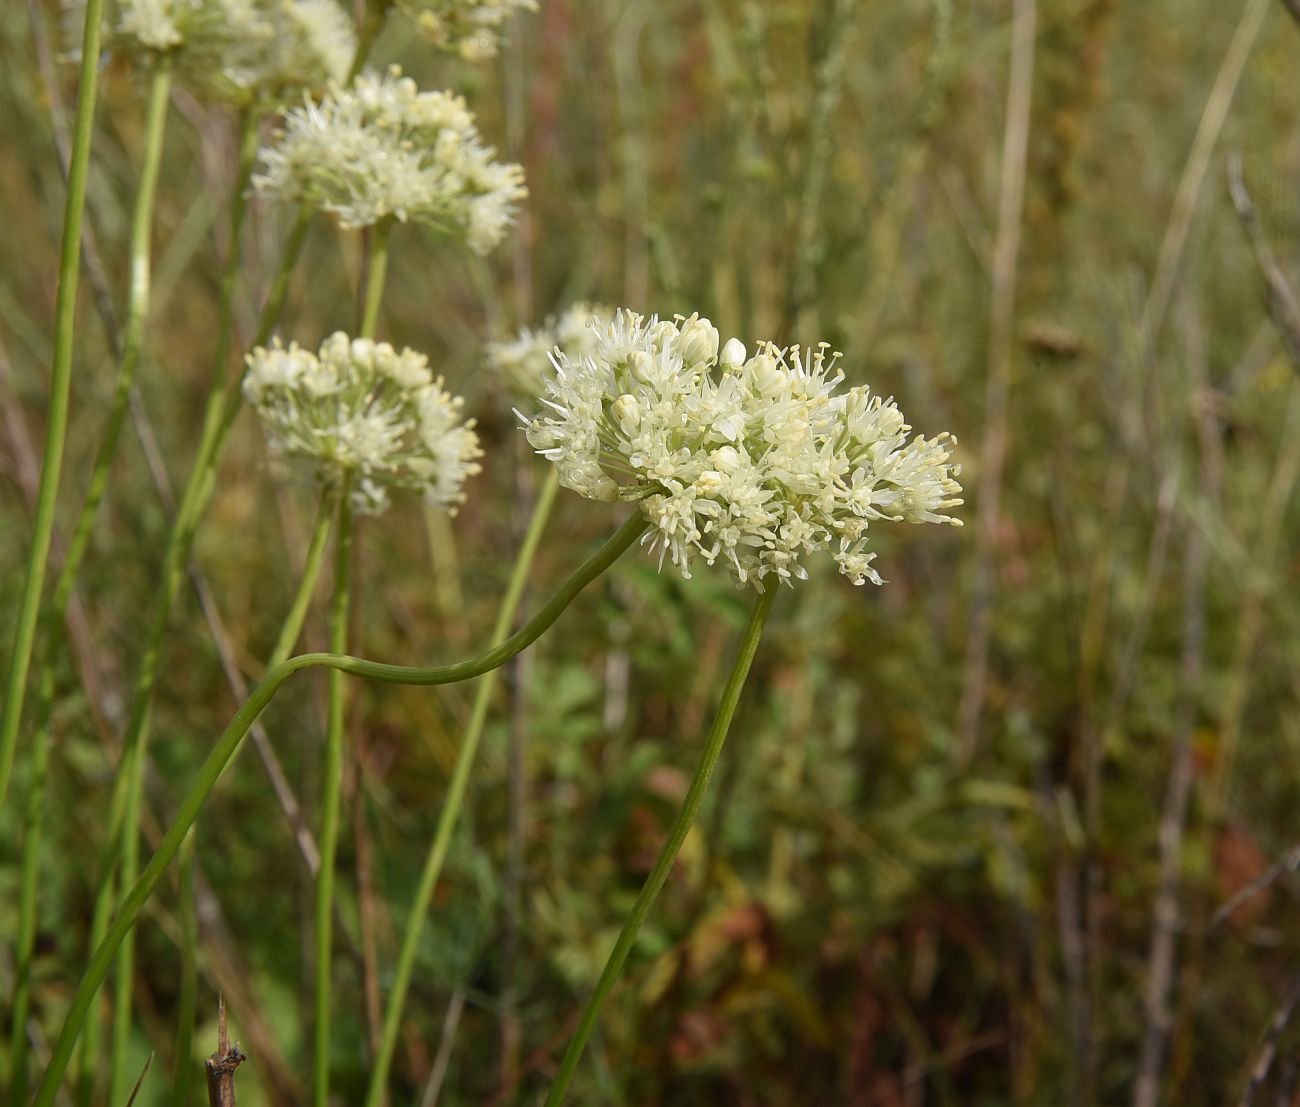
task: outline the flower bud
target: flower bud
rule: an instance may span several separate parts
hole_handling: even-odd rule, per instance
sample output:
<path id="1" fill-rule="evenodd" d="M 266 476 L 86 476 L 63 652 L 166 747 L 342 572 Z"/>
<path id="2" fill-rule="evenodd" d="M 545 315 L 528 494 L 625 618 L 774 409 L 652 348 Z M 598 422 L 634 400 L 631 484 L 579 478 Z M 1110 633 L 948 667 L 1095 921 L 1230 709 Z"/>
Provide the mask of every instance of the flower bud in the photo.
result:
<path id="1" fill-rule="evenodd" d="M 723 346 L 719 359 L 719 363 L 724 370 L 732 371 L 740 368 L 746 360 L 747 352 L 744 344 L 737 338 L 733 337 Z"/>
<path id="2" fill-rule="evenodd" d="M 642 383 L 649 383 L 654 379 L 655 357 L 648 352 L 641 350 L 634 350 L 628 356 L 628 366 L 634 378 Z"/>
<path id="3" fill-rule="evenodd" d="M 718 331 L 708 319 L 692 314 L 681 326 L 678 342 L 678 351 L 687 367 L 713 361 L 718 353 L 720 337 Z"/>
<path id="4" fill-rule="evenodd" d="M 636 398 L 629 394 L 622 394 L 612 404 L 610 410 L 611 415 L 624 433 L 630 436 L 636 433 L 640 424 L 640 412 Z"/>

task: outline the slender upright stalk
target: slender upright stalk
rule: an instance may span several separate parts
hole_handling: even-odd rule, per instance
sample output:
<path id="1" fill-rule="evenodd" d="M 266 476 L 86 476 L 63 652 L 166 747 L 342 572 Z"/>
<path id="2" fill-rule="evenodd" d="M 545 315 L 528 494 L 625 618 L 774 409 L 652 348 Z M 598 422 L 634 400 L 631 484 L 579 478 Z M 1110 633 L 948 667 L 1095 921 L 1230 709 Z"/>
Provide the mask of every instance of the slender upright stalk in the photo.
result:
<path id="1" fill-rule="evenodd" d="M 313 1103 L 316 1107 L 327 1107 L 330 1069 L 332 907 L 342 783 L 345 703 L 342 673 L 333 669 L 329 674 L 327 722 L 320 840 L 321 862 L 316 884 L 315 925 L 315 965 Z M 330 650 L 340 654 L 346 651 L 349 619 L 352 542 L 351 508 L 345 488 L 339 506 L 330 635 Z"/>
<path id="2" fill-rule="evenodd" d="M 196 911 L 194 881 L 196 856 L 195 828 L 191 828 L 183 840 L 179 859 L 180 877 L 179 883 L 181 934 L 181 956 L 177 1030 L 174 1057 L 173 1081 L 170 1101 L 171 1107 L 187 1107 L 190 1097 L 190 1089 L 197 1071 L 192 1058 L 197 986 L 197 955 L 199 938 Z"/>
<path id="3" fill-rule="evenodd" d="M 645 918 L 667 879 L 677 855 L 693 823 L 724 743 L 775 596 L 777 585 L 771 584 L 768 590 L 757 597 L 700 760 L 685 798 L 656 861 L 640 892 L 612 950 L 564 1056 L 561 1066 L 545 1102 L 545 1107 L 557 1107 L 564 1102 L 577 1065 L 598 1019 L 603 1005 L 615 985 Z"/>
<path id="4" fill-rule="evenodd" d="M 52 1107 L 72 1054 L 96 995 L 120 947 L 216 785 L 239 750 L 254 721 L 288 679 L 299 670 L 328 666 L 353 676 L 412 686 L 432 686 L 469 680 L 496 669 L 530 645 L 550 627 L 581 590 L 607 570 L 645 532 L 647 524 L 638 510 L 563 583 L 536 615 L 505 642 L 461 663 L 431 668 L 400 666 L 332 654 L 305 654 L 290 659 L 272 669 L 256 687 L 211 748 L 154 853 L 138 880 L 127 890 L 102 939 L 91 956 L 66 1013 L 33 1107 Z"/>
<path id="5" fill-rule="evenodd" d="M 358 337 L 373 338 L 376 330 L 378 315 L 386 280 L 390 238 L 393 224 L 393 216 L 385 216 L 373 227 L 369 250 L 363 308 Z"/>
<path id="6" fill-rule="evenodd" d="M 221 281 L 214 363 L 203 425 L 193 463 L 165 552 L 161 580 L 137 674 L 119 770 L 125 794 L 120 854 L 121 881 L 124 888 L 136 882 L 139 860 L 138 824 L 143 790 L 143 773 L 153 696 L 162 644 L 172 607 L 181 586 L 199 512 L 199 499 L 207 482 L 209 462 L 222 429 L 231 386 L 228 363 L 232 344 L 234 289 L 242 255 L 242 231 L 247 208 L 247 195 L 257 149 L 258 118 L 248 109 L 241 119 L 240 155 L 231 210 L 229 247 Z M 134 944 L 129 934 L 120 951 L 117 964 L 110 1065 L 110 1103 L 124 1102 L 126 1090 L 124 1068 L 131 1027 Z"/>
<path id="7" fill-rule="evenodd" d="M 28 800 L 20 866 L 19 921 L 17 945 L 14 951 L 15 978 L 12 996 L 12 1033 L 10 1051 L 9 1102 L 23 1104 L 27 1097 L 27 1020 L 30 1006 L 32 961 L 35 947 L 40 862 L 46 791 L 45 785 L 50 747 L 48 711 L 40 721 L 30 761 L 30 778 L 28 784 Z"/>
<path id="8" fill-rule="evenodd" d="M 15 758 L 17 739 L 50 548 L 66 438 L 71 385 L 71 370 L 87 176 L 98 84 L 102 0 L 86 0 L 79 88 L 61 241 L 55 317 L 55 336 L 47 416 L 46 438 L 22 595 L 5 684 L 3 714 L 0 718 L 0 812 L 3 808 Z"/>
<path id="9" fill-rule="evenodd" d="M 381 1107 L 422 930 L 464 799 L 471 770 L 488 713 L 496 675 L 494 671 L 480 679 L 465 732 L 454 766 L 448 790 L 410 911 L 387 1005 L 380 1044 L 372 1066 L 365 1107 Z M 493 646 L 504 641 L 514 618 L 530 568 L 552 508 L 558 486 L 558 473 L 553 468 L 538 497 L 532 518 L 516 560 L 491 633 Z"/>

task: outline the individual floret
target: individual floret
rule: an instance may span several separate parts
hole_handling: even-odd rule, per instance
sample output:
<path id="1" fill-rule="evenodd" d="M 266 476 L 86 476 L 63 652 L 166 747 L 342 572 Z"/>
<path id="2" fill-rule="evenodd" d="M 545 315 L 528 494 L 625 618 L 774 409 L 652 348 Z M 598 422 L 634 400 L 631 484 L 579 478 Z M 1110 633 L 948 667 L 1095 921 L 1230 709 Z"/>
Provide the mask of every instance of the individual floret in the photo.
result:
<path id="1" fill-rule="evenodd" d="M 258 347 L 248 356 L 243 394 L 266 425 L 273 448 L 283 456 L 311 460 L 322 482 L 349 481 L 354 510 L 375 515 L 388 508 L 388 488 L 407 488 L 419 492 L 432 505 L 452 510 L 464 500 L 464 480 L 481 470 L 475 459 L 481 456 L 473 420 L 462 419 L 462 400 L 445 392 L 441 378 L 434 380 L 425 355 L 337 332 L 327 339 L 316 355 L 298 345 Z"/>
<path id="2" fill-rule="evenodd" d="M 463 241 L 476 253 L 486 253 L 501 240 L 519 201 L 527 195 L 521 166 L 493 161 L 495 150 L 484 144 L 463 98 L 448 92 L 422 92 L 394 66 L 384 77 L 359 76 L 351 88 L 333 87 L 319 102 L 310 100 L 285 113 L 279 141 L 261 151 L 261 168 L 252 180 L 257 191 L 272 198 L 332 212 L 347 229 L 372 225 L 387 217 L 430 224 Z"/>
<path id="3" fill-rule="evenodd" d="M 693 560 L 725 561 L 738 581 L 761 587 L 769 574 L 787 582 L 805 577 L 804 556 L 825 548 L 853 583 L 882 582 L 866 549 L 868 524 L 873 520 L 961 523 L 943 512 L 960 504 L 959 468 L 951 463 L 951 436 L 912 438 L 895 404 L 859 387 L 842 391 L 838 356 L 762 343 L 752 358 L 736 338 L 720 346 L 717 329 L 699 316 L 668 322 L 620 310 L 611 323 L 592 325 L 594 345 L 579 357 L 556 351 L 542 411 L 526 425 L 530 444 L 558 466 L 561 483 L 595 500 L 636 500 L 651 525 L 646 541 L 662 562 L 668 557 L 688 577 Z"/>

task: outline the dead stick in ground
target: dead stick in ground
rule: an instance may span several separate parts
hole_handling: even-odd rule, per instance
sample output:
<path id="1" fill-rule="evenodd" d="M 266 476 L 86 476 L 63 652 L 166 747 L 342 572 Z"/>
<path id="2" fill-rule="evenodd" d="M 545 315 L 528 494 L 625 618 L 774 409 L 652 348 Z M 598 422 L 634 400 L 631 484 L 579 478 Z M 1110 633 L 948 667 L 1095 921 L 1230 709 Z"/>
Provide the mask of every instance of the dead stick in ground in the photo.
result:
<path id="1" fill-rule="evenodd" d="M 229 1041 L 224 999 L 219 999 L 218 1048 L 205 1062 L 209 1107 L 235 1107 L 234 1073 L 247 1057 L 240 1051 L 237 1043 L 232 1046 Z"/>

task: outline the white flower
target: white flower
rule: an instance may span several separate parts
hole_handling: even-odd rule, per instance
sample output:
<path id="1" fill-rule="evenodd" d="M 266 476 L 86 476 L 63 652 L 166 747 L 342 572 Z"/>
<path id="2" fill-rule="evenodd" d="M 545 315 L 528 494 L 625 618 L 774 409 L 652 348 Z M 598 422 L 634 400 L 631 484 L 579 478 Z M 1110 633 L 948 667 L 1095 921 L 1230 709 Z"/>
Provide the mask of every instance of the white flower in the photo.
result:
<path id="1" fill-rule="evenodd" d="M 346 78 L 356 46 L 352 20 L 336 0 L 108 0 L 105 9 L 107 47 L 126 53 L 146 56 L 171 55 L 178 79 L 203 94 L 240 105 L 256 102 L 279 104 Z M 79 43 L 85 0 L 71 0 L 64 8 L 70 40 Z"/>
<path id="2" fill-rule="evenodd" d="M 377 515 L 388 507 L 388 488 L 400 487 L 418 491 L 433 505 L 452 509 L 464 500 L 463 483 L 481 469 L 475 460 L 481 456 L 473 421 L 461 418 L 462 400 L 446 393 L 441 378 L 434 380 L 425 355 L 337 332 L 329 337 L 315 355 L 295 344 L 255 349 L 248 357 L 243 394 L 266 425 L 274 448 L 283 455 L 313 461 L 322 482 L 350 479 L 353 508 L 358 511 Z"/>
<path id="3" fill-rule="evenodd" d="M 252 178 L 255 189 L 264 195 L 290 203 L 302 203 L 334 213 L 343 227 L 369 226 L 388 216 L 431 224 L 465 241 L 476 253 L 486 253 L 499 242 L 512 219 L 516 203 L 527 195 L 520 166 L 493 162 L 494 150 L 483 143 L 463 98 L 448 92 L 422 92 L 394 66 L 382 78 L 360 75 L 351 88 L 334 87 L 318 102 L 310 100 L 283 115 L 283 131 L 274 145 L 261 150 L 261 171 Z"/>
<path id="4" fill-rule="evenodd" d="M 550 357 L 552 350 L 557 348 L 571 359 L 579 359 L 595 348 L 596 338 L 589 324 L 593 320 L 606 323 L 613 317 L 613 309 L 601 304 L 577 302 L 558 314 L 549 316 L 538 329 L 523 328 L 514 339 L 487 344 L 486 352 L 488 364 L 503 377 L 508 387 L 522 397 L 532 400 L 542 394 L 548 376 L 552 372 Z"/>
<path id="5" fill-rule="evenodd" d="M 804 556 L 824 548 L 853 583 L 882 582 L 866 549 L 868 524 L 874 520 L 961 523 L 942 512 L 960 504 L 959 467 L 950 462 L 951 436 L 911 439 L 898 407 L 860 387 L 839 391 L 843 376 L 824 344 L 813 352 L 761 343 L 752 358 L 735 338 L 719 348 L 717 330 L 698 316 L 667 322 L 620 310 L 610 322 L 592 324 L 593 346 L 580 356 L 557 349 L 541 412 L 526 425 L 533 448 L 558 466 L 561 483 L 595 500 L 636 500 L 652 526 L 646 541 L 662 562 L 669 557 L 687 577 L 694 559 L 726 562 L 737 581 L 761 588 L 768 575 L 787 582 L 805 577 Z"/>
<path id="6" fill-rule="evenodd" d="M 480 61 L 497 54 L 503 24 L 518 10 L 533 11 L 537 9 L 537 0 L 398 0 L 398 5 L 427 37 L 440 48 L 457 52 L 468 61 Z"/>

